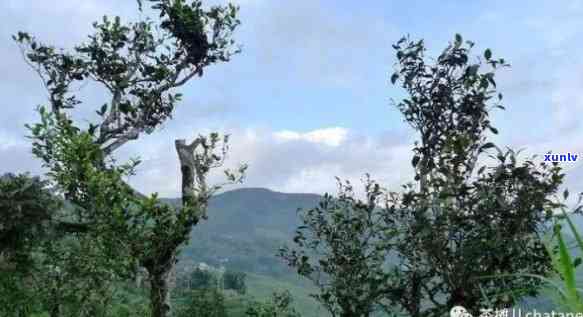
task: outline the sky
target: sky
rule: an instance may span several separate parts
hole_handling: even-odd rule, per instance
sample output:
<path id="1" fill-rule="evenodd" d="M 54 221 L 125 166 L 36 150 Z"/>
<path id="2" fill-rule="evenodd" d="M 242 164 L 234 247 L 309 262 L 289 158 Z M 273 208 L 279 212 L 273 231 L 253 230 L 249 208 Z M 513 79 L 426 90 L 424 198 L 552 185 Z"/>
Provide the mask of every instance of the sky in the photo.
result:
<path id="1" fill-rule="evenodd" d="M 239 0 L 241 25 L 234 35 L 243 51 L 230 62 L 209 67 L 203 77 L 195 79 L 183 87 L 184 100 L 177 107 L 174 117 L 154 133 L 124 146 L 117 155 L 122 159 L 139 156 L 143 162 L 130 182 L 144 193 L 159 192 L 161 196 L 178 197 L 180 190 L 178 161 L 174 148 L 174 139 L 191 139 L 201 133 L 216 131 L 231 134 L 231 148 L 227 167 L 243 162 L 250 164 L 244 187 L 262 187 L 284 192 L 333 193 L 336 189 L 336 176 L 357 183 L 367 173 L 390 189 L 412 180 L 411 151 L 417 136 L 390 101 L 404 97 L 404 92 L 388 82 L 396 59 L 391 45 L 404 35 L 424 40 L 434 57 L 459 33 L 466 39 L 476 42 L 476 55 L 488 48 L 511 63 L 511 68 L 499 72 L 496 79 L 507 110 L 492 113 L 493 124 L 501 133 L 493 139 L 498 145 L 524 149 L 524 155 L 542 155 L 549 151 L 583 155 L 583 126 L 580 119 L 583 109 L 583 1 L 377 1 Z M 26 30 L 43 42 L 67 49 L 84 41 L 92 30 L 91 24 L 105 15 L 117 15 L 128 21 L 139 19 L 135 0 L 1 0 L 0 5 L 0 119 L 0 173 L 19 172 L 43 173 L 40 161 L 33 156 L 24 124 L 36 122 L 35 106 L 47 103 L 47 96 L 38 77 L 25 63 L 10 35 Z M 566 186 L 572 192 L 583 192 L 583 158 L 575 162 L 561 163 L 567 172 Z M 79 92 L 83 100 L 81 113 L 90 113 L 106 100 L 102 90 L 89 86 Z M 218 173 L 212 176 L 213 181 L 221 181 Z M 206 4 L 225 4 L 217 0 Z"/>

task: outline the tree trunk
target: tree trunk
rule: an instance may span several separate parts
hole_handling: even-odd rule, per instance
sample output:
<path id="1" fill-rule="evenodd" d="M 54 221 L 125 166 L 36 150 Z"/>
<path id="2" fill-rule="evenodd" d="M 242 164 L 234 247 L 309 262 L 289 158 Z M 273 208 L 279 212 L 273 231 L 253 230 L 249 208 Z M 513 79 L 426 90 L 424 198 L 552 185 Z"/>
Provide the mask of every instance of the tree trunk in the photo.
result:
<path id="1" fill-rule="evenodd" d="M 52 310 L 51 308 L 51 311 L 49 315 L 51 317 L 61 317 L 61 311 L 60 306 L 59 304 L 55 304 L 55 307 L 54 305 Z"/>
<path id="2" fill-rule="evenodd" d="M 176 250 L 183 241 L 179 239 L 163 246 L 164 254 L 159 254 L 154 258 L 142 263 L 148 272 L 150 283 L 150 293 L 152 317 L 169 317 L 171 313 L 170 293 L 171 287 L 171 274 L 173 270 L 175 262 Z M 201 190 L 206 190 L 206 183 L 204 178 L 204 174 L 196 175 L 197 162 L 194 155 L 194 151 L 200 140 L 196 139 L 192 144 L 186 145 L 185 140 L 176 140 L 175 144 L 180 163 L 182 178 L 182 190 L 183 208 L 189 208 L 198 207 L 199 201 L 195 193 L 196 189 Z M 193 221 L 186 224 L 184 237 L 187 239 L 191 226 L 198 222 L 198 216 L 195 216 Z M 197 182 L 198 188 L 194 189 Z"/>
<path id="3" fill-rule="evenodd" d="M 195 198 L 195 187 L 194 189 L 195 181 L 195 168 L 194 149 L 195 145 L 186 145 L 185 140 L 176 140 L 175 144 L 180 163 L 181 172 L 182 176 L 182 200 L 183 206 L 187 205 L 192 204 Z"/>
<path id="4" fill-rule="evenodd" d="M 421 307 L 420 303 L 421 295 L 421 277 L 414 271 L 411 281 L 411 291 L 409 301 L 407 307 L 408 313 L 413 317 L 417 317 L 421 316 Z"/>
<path id="5" fill-rule="evenodd" d="M 56 287 L 51 288 L 50 294 L 47 299 L 48 299 L 48 302 L 46 302 L 48 313 L 50 317 L 61 317 L 61 304 L 63 300 L 58 286 Z M 60 284 L 61 280 L 57 277 L 58 282 L 56 283 Z"/>
<path id="6" fill-rule="evenodd" d="M 151 301 L 152 317 L 166 317 L 170 316 L 171 309 L 169 279 L 169 275 L 171 266 L 161 267 L 163 266 L 156 266 L 152 269 L 149 269 L 150 287 L 151 285 L 150 293 Z"/>
<path id="7" fill-rule="evenodd" d="M 201 139 L 195 139 L 193 142 L 187 145 L 185 140 L 175 140 L 175 146 L 179 159 L 182 178 L 182 200 L 183 208 L 190 208 L 194 207 L 198 209 L 199 214 L 194 220 L 192 225 L 196 225 L 200 218 L 206 219 L 206 197 L 209 193 L 206 182 L 206 176 L 203 169 L 208 168 L 207 166 L 202 166 L 195 158 L 194 150 L 204 141 Z"/>
<path id="8" fill-rule="evenodd" d="M 51 317 L 61 317 L 61 306 L 59 302 L 57 300 L 52 306 L 50 310 L 49 315 Z"/>

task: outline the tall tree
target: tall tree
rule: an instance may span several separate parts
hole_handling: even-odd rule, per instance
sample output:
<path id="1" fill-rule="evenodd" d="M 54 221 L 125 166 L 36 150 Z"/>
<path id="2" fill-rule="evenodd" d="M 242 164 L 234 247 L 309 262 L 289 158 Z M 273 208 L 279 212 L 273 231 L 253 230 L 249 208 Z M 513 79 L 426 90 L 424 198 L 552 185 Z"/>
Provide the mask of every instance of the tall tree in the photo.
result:
<path id="1" fill-rule="evenodd" d="M 403 87 L 409 95 L 397 104 L 405 119 L 419 134 L 420 142 L 416 142 L 413 151 L 412 164 L 416 171 L 415 182 L 404 185 L 402 192 L 385 192 L 369 184 L 366 191 L 367 199 L 363 202 L 350 197 L 351 187 L 341 188 L 338 198 L 326 196 L 320 206 L 301 214 L 303 225 L 299 227 L 295 239 L 296 249 L 283 248 L 281 255 L 300 274 L 316 282 L 320 292 L 315 296 L 335 316 L 368 316 L 375 307 L 387 307 L 387 303 L 411 316 L 444 316 L 453 306 L 460 305 L 477 314 L 480 309 L 512 305 L 523 295 L 537 295 L 540 279 L 529 277 L 534 274 L 543 275 L 551 269 L 551 263 L 539 236 L 549 228 L 554 209 L 562 205 L 553 199 L 565 176 L 558 164 L 534 163 L 532 157 L 520 160 L 516 151 L 509 149 L 504 151 L 488 140 L 487 132 L 497 134 L 498 130 L 491 125 L 489 113 L 492 108 L 505 109 L 500 103 L 503 96 L 496 91 L 495 72 L 498 68 L 508 66 L 503 59 L 494 59 L 489 48 L 476 60 L 471 57 L 472 42 L 464 42 L 459 34 L 455 39 L 435 60 L 428 61 L 424 42 L 403 38 L 394 45 L 398 62 L 390 81 Z M 491 159 L 488 166 L 482 159 Z"/>
<path id="2" fill-rule="evenodd" d="M 460 35 L 434 60 L 428 62 L 424 42 L 403 38 L 394 45 L 398 62 L 390 81 L 401 86 L 408 93 L 407 97 L 397 104 L 405 119 L 419 134 L 420 142 L 415 144 L 412 162 L 419 186 L 408 185 L 397 204 L 387 211 L 387 218 L 401 230 L 396 248 L 400 256 L 399 296 L 394 299 L 412 316 L 440 316 L 456 305 L 465 306 L 472 314 L 487 305 L 486 298 L 498 306 L 515 304 L 515 299 L 527 294 L 535 295 L 540 281 L 522 275 L 501 279 L 481 279 L 486 276 L 522 273 L 543 274 L 550 269 L 550 260 L 539 238 L 540 234 L 547 229 L 553 208 L 560 206 L 552 200 L 564 178 L 559 165 L 534 164 L 532 159 L 518 160 L 518 153 L 510 149 L 503 151 L 487 139 L 487 133 L 499 133 L 491 124 L 489 113 L 492 108 L 505 109 L 501 104 L 502 96 L 496 92 L 495 71 L 500 67 L 508 66 L 503 59 L 494 59 L 490 50 L 486 49 L 481 57 L 475 59 L 471 56 L 472 42 L 463 40 Z M 490 166 L 479 160 L 487 155 L 492 160 Z M 514 298 L 508 292 L 519 289 L 525 290 Z"/>
<path id="3" fill-rule="evenodd" d="M 301 211 L 300 215 L 302 224 L 297 230 L 293 239 L 295 246 L 291 248 L 286 246 L 280 250 L 280 255 L 298 274 L 308 278 L 318 287 L 318 293 L 311 295 L 328 310 L 332 316 L 351 317 L 367 317 L 380 308 L 383 301 L 392 291 L 392 273 L 387 267 L 389 256 L 387 235 L 383 212 L 385 194 L 379 185 L 368 178 L 365 183 L 366 200 L 356 198 L 352 185 L 347 182 L 343 183 L 339 181 L 339 192 L 337 197 L 326 194 L 316 208 Z"/>
<path id="4" fill-rule="evenodd" d="M 155 194 L 147 198 L 131 188 L 125 181 L 133 173 L 138 160 L 119 165 L 112 156 L 121 146 L 145 133 L 151 133 L 171 116 L 182 95 L 175 90 L 194 78 L 202 76 L 205 68 L 216 63 L 229 61 L 239 50 L 232 38 L 233 32 L 240 23 L 236 16 L 238 8 L 232 5 L 204 8 L 201 1 L 163 0 L 150 0 L 153 10 L 159 13 L 158 25 L 148 18 L 140 22 L 123 24 L 119 17 L 112 18 L 104 17 L 102 22 L 94 22 L 95 33 L 84 43 L 67 52 L 39 42 L 27 33 L 20 32 L 13 38 L 19 43 L 27 62 L 40 76 L 49 96 L 49 107 L 39 107 L 41 121 L 31 126 L 34 153 L 43 160 L 51 178 L 74 208 L 70 221 L 66 226 L 71 233 L 97 236 L 104 245 L 104 265 L 113 265 L 120 269 L 120 274 L 135 267 L 135 261 L 148 270 L 151 286 L 151 300 L 153 317 L 168 316 L 171 309 L 169 300 L 168 275 L 177 260 L 176 256 L 181 245 L 188 240 L 191 228 L 205 218 L 208 199 L 223 186 L 207 184 L 208 172 L 222 165 L 228 149 L 228 136 L 222 137 L 215 133 L 197 138 L 189 145 L 183 140 L 176 140 L 176 149 L 181 164 L 183 205 L 176 210 L 159 202 Z M 73 113 L 82 103 L 76 94 L 75 86 L 90 80 L 105 87 L 111 98 L 96 110 L 100 119 L 87 125 L 73 121 Z M 241 181 L 245 165 L 236 173 L 227 172 L 228 183 Z M 131 257 L 119 257 L 119 253 L 130 253 Z"/>

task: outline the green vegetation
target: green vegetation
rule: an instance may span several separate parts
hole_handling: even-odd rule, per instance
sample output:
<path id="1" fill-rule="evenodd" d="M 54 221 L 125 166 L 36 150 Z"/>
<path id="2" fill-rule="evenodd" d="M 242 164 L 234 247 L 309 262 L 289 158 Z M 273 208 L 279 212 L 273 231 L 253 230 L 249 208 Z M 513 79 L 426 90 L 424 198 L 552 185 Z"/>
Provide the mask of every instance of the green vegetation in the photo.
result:
<path id="1" fill-rule="evenodd" d="M 43 43 L 27 33 L 19 32 L 13 37 L 48 92 L 48 105 L 38 106 L 39 121 L 28 126 L 34 154 L 46 170 L 45 178 L 7 174 L 0 177 L 0 315 L 10 317 L 149 317 L 226 316 L 277 317 L 321 316 L 360 317 L 399 315 L 414 317 L 445 317 L 453 306 L 462 305 L 476 316 L 483 307 L 517 306 L 530 298 L 552 293 L 564 310 L 583 312 L 583 299 L 576 272 L 583 254 L 583 241 L 572 220 L 564 213 L 572 238 L 562 231 L 554 212 L 566 206 L 555 197 L 566 176 L 558 164 L 535 163 L 512 149 L 502 150 L 490 140 L 498 131 L 489 119 L 491 109 L 504 109 L 495 81 L 496 72 L 508 64 L 487 49 L 479 56 L 472 56 L 473 43 L 458 36 L 434 59 L 428 58 L 424 42 L 403 38 L 393 45 L 397 61 L 390 81 L 407 93 L 395 106 L 419 135 L 411 152 L 415 178 L 395 192 L 366 177 L 363 197 L 358 197 L 351 183 L 338 179 L 339 190 L 336 195 L 281 194 L 262 189 L 243 189 L 217 194 L 227 185 L 243 182 L 245 163 L 235 171 L 225 170 L 225 183 L 209 184 L 209 174 L 222 167 L 229 150 L 229 136 L 213 133 L 199 136 L 192 141 L 174 140 L 181 176 L 181 198 L 161 200 L 156 193 L 147 196 L 134 190 L 126 180 L 135 173 L 140 159 L 119 162 L 114 154 L 127 143 L 153 132 L 171 118 L 182 96 L 178 91 L 212 64 L 227 62 L 240 51 L 232 36 L 239 23 L 236 5 L 204 7 L 200 0 L 138 0 L 138 11 L 147 2 L 157 18 L 142 17 L 140 22 L 123 23 L 118 16 L 93 23 L 94 35 L 68 52 Z M 107 97 L 90 123 L 73 115 L 83 102 L 75 86 L 89 81 L 104 86 Z M 580 253 L 572 254 L 569 245 L 573 241 Z"/>
<path id="2" fill-rule="evenodd" d="M 228 270 L 224 273 L 223 277 L 224 289 L 230 289 L 235 291 L 241 294 L 245 294 L 247 290 L 246 283 L 246 274 L 242 272 L 237 272 Z"/>
<path id="3" fill-rule="evenodd" d="M 382 204 L 380 200 L 382 193 L 379 185 L 369 180 L 366 184 L 367 202 L 356 200 L 351 184 L 339 184 L 340 190 L 338 199 L 325 195 L 318 207 L 300 213 L 304 225 L 299 227 L 293 240 L 296 245 L 295 250 L 285 247 L 281 249 L 281 255 L 300 275 L 312 280 L 319 290 L 315 297 L 333 316 L 370 316 L 386 296 L 392 289 L 391 272 L 384 269 L 390 255 L 386 243 L 382 211 L 378 206 Z"/>
<path id="4" fill-rule="evenodd" d="M 583 294 L 577 283 L 575 271 L 577 267 L 581 264 L 581 257 L 573 258 L 561 231 L 561 225 L 557 223 L 554 229 L 554 234 L 559 248 L 558 253 L 553 252 L 551 243 L 547 243 L 547 249 L 553 261 L 553 265 L 556 272 L 558 272 L 560 278 L 563 283 L 563 287 L 556 288 L 555 291 L 559 292 L 559 304 L 569 312 L 583 313 Z M 583 240 L 579 232 L 564 210 L 563 214 L 570 229 L 575 238 L 577 248 L 578 248 L 581 255 L 583 252 Z"/>
<path id="5" fill-rule="evenodd" d="M 489 140 L 488 133 L 497 134 L 489 118 L 491 108 L 505 109 L 501 104 L 502 95 L 496 91 L 495 72 L 498 68 L 508 66 L 503 59 L 494 59 L 489 49 L 483 53 L 483 58 L 472 58 L 471 53 L 474 43 L 457 36 L 436 59 L 427 58 L 424 42 L 403 38 L 394 45 L 398 62 L 391 78 L 392 84 L 399 84 L 408 95 L 396 105 L 408 123 L 418 132 L 420 140 L 415 143 L 411 162 L 416 171 L 414 182 L 403 185 L 402 192 L 392 192 L 369 180 L 365 182 L 365 200 L 355 199 L 351 184 L 341 185 L 337 197 L 325 196 L 317 208 L 304 211 L 301 215 L 302 223 L 293 239 L 296 248 L 282 248 L 281 256 L 300 274 L 312 280 L 319 290 L 314 297 L 334 316 L 371 316 L 374 312 L 401 313 L 414 317 L 446 315 L 453 306 L 463 306 L 472 314 L 479 314 L 482 307 L 511 307 L 527 296 L 537 296 L 542 282 L 532 275 L 547 275 L 551 269 L 551 260 L 540 238 L 546 231 L 556 209 L 562 206 L 554 197 L 563 181 L 564 174 L 558 164 L 534 163 L 531 158 L 519 163 L 518 153 L 510 149 L 503 151 Z M 486 155 L 494 159 L 494 165 L 481 165 Z M 487 276 L 497 276 L 496 281 L 483 279 Z"/>
<path id="6" fill-rule="evenodd" d="M 197 316 L 220 317 L 226 317 L 227 313 L 224 296 L 217 288 L 207 288 L 205 289 L 191 291 L 184 295 L 183 295 L 186 299 L 181 308 L 178 309 L 177 317 Z"/>
<path id="7" fill-rule="evenodd" d="M 531 276 L 541 280 L 544 284 L 544 289 L 547 296 L 554 301 L 553 310 L 572 313 L 579 313 L 583 312 L 583 293 L 580 284 L 583 280 L 583 273 L 579 268 L 581 261 L 581 255 L 583 255 L 583 240 L 580 233 L 573 221 L 563 207 L 562 214 L 555 221 L 552 232 L 548 232 L 547 236 L 544 240 L 545 247 L 552 261 L 553 271 L 546 275 L 535 275 Z M 562 227 L 566 222 L 569 232 L 563 232 Z M 569 195 L 565 192 L 565 199 Z M 579 199 L 581 202 L 582 195 Z"/>

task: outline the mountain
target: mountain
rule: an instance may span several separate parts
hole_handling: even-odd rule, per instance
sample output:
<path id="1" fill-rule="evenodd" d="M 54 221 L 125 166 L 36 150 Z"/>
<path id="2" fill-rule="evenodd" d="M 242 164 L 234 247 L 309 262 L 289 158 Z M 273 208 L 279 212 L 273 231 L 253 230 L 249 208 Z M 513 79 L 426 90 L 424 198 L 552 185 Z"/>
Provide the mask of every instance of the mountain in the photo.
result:
<path id="1" fill-rule="evenodd" d="M 317 205 L 321 196 L 314 194 L 288 193 L 275 192 L 264 188 L 243 188 L 218 194 L 210 200 L 208 212 L 208 220 L 202 221 L 192 230 L 190 243 L 183 249 L 181 261 L 184 265 L 190 265 L 190 262 L 204 262 L 216 266 L 223 264 L 230 268 L 248 272 L 277 276 L 286 275 L 290 272 L 280 259 L 275 256 L 279 248 L 286 243 L 290 243 L 295 229 L 300 225 L 297 213 L 298 208 L 311 208 Z M 583 228 L 583 215 L 572 215 L 572 219 L 578 228 Z M 180 198 L 164 199 L 168 204 L 180 205 Z M 564 230 L 567 236 L 568 240 L 572 240 L 570 231 L 565 225 Z"/>
<path id="2" fill-rule="evenodd" d="M 276 257 L 277 250 L 286 243 L 290 242 L 293 234 L 299 223 L 297 212 L 298 208 L 311 208 L 316 206 L 320 199 L 320 195 L 310 194 L 292 194 L 276 192 L 261 188 L 243 188 L 219 194 L 212 198 L 209 204 L 208 215 L 208 220 L 203 221 L 193 228 L 190 242 L 183 250 L 181 254 L 181 261 L 184 265 L 188 265 L 192 262 L 205 262 L 212 265 L 218 265 L 223 264 L 229 268 L 242 271 L 274 276 L 287 275 L 291 273 L 282 261 Z M 180 199 L 165 199 L 166 202 L 176 205 L 180 203 Z"/>
<path id="3" fill-rule="evenodd" d="M 209 203 L 208 220 L 202 221 L 192 229 L 190 242 L 182 249 L 177 267 L 178 274 L 182 275 L 192 270 L 200 261 L 216 267 L 223 265 L 230 270 L 241 271 L 247 274 L 248 295 L 265 301 L 275 291 L 289 290 L 294 298 L 294 305 L 305 317 L 328 316 L 325 311 L 309 294 L 315 292 L 315 288 L 310 282 L 296 274 L 276 255 L 280 247 L 291 242 L 295 230 L 300 224 L 297 212 L 298 208 L 311 208 L 317 205 L 321 196 L 313 194 L 290 194 L 277 192 L 262 188 L 243 188 L 222 193 L 213 197 Z M 181 199 L 164 199 L 165 202 L 175 205 L 181 204 Z"/>

